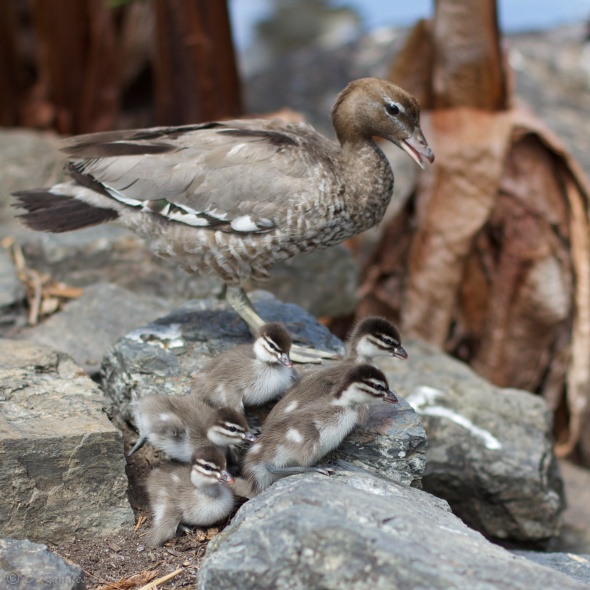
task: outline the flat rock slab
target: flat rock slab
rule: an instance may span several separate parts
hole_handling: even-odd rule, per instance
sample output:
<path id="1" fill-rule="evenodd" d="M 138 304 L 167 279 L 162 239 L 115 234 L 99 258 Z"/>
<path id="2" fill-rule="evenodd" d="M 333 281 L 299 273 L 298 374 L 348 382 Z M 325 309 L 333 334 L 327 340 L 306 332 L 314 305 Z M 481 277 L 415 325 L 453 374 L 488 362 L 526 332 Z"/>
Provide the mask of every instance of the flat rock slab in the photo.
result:
<path id="1" fill-rule="evenodd" d="M 229 527 L 211 541 L 199 577 L 199 589 L 250 590 L 288 590 L 353 588 L 357 590 L 400 588 L 487 590 L 536 588 L 551 589 L 581 589 L 587 586 L 562 574 L 516 556 L 489 542 L 451 513 L 446 503 L 424 492 L 381 479 L 366 473 L 340 472 L 330 477 L 314 474 L 298 475 L 281 480 L 241 507 Z"/>
<path id="2" fill-rule="evenodd" d="M 27 540 L 0 539 L 0 586 L 5 589 L 16 590 L 84 590 L 86 586 L 86 576 L 80 568 L 66 562 L 62 558 L 48 550 L 47 546 L 31 542 Z"/>
<path id="3" fill-rule="evenodd" d="M 393 388 L 401 393 L 420 415 L 429 441 L 423 483 L 425 490 L 448 501 L 454 513 L 471 526 L 491 538 L 524 541 L 542 541 L 558 533 L 560 514 L 564 506 L 563 487 L 553 450 L 550 410 L 542 398 L 521 390 L 497 388 L 479 377 L 466 365 L 449 357 L 433 346 L 418 342 L 403 340 L 410 359 L 404 363 L 388 360 L 379 363 L 386 373 Z"/>
<path id="4" fill-rule="evenodd" d="M 61 312 L 55 314 L 40 325 L 22 330 L 18 337 L 56 348 L 68 354 L 90 374 L 99 372 L 104 354 L 116 341 L 138 325 L 143 325 L 170 310 L 152 297 L 138 295 L 118 286 L 111 284 L 100 283 L 87 287 L 80 298 L 67 304 Z"/>
<path id="5" fill-rule="evenodd" d="M 586 554 L 580 555 L 569 553 L 549 553 L 521 550 L 511 551 L 516 555 L 526 558 L 536 563 L 550 568 L 565 574 L 573 578 L 590 586 L 590 555 Z"/>
<path id="6" fill-rule="evenodd" d="M 85 537 L 112 534 L 133 523 L 135 518 L 126 498 L 127 482 L 121 434 L 109 421 L 105 413 L 107 402 L 99 388 L 67 355 L 31 342 L 0 339 L 0 487 L 2 494 L 0 505 L 0 536 L 56 543 L 72 536 Z"/>
<path id="7" fill-rule="evenodd" d="M 224 350 L 253 340 L 247 326 L 225 302 L 211 299 L 191 302 L 173 313 L 127 335 L 114 345 L 105 357 L 103 364 L 104 389 L 123 418 L 130 419 L 128 408 L 130 401 L 151 394 L 184 395 L 192 391 L 193 379 L 212 358 Z M 373 409 L 366 424 L 356 429 L 328 460 L 342 460 L 373 471 L 406 485 L 419 486 L 425 463 L 426 436 L 417 415 L 409 405 L 402 400 L 397 404 Z M 253 298 L 257 310 L 265 321 L 280 321 L 302 342 L 319 348 L 343 352 L 343 344 L 315 319 L 297 305 L 280 302 L 268 293 L 256 292 Z"/>

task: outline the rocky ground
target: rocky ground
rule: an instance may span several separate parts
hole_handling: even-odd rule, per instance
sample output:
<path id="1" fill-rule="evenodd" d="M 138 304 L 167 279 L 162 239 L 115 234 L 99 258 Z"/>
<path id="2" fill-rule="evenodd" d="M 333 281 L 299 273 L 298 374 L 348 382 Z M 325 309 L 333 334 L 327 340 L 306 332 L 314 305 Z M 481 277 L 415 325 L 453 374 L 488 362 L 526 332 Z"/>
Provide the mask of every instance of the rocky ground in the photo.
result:
<path id="1" fill-rule="evenodd" d="M 526 392 L 493 388 L 464 365 L 420 342 L 405 342 L 411 359 L 382 365 L 402 401 L 394 410 L 377 412 L 331 459 L 335 476 L 300 476 L 286 479 L 243 507 L 223 532 L 225 525 L 179 537 L 160 549 L 147 548 L 142 541 L 151 521 L 142 484 L 148 471 L 164 459 L 147 446 L 124 463 L 123 449 L 129 449 L 136 434 L 126 421 L 128 400 L 154 391 L 180 393 L 190 390 L 190 376 L 221 350 L 250 339 L 245 326 L 218 301 L 220 282 L 188 276 L 151 255 L 141 240 L 124 230 L 107 226 L 63 236 L 40 235 L 22 229 L 15 220 L 8 196 L 11 190 L 45 185 L 60 178 L 61 161 L 51 136 L 3 130 L 0 144 L 0 436 L 1 474 L 5 500 L 0 507 L 0 536 L 44 543 L 83 573 L 32 543 L 0 541 L 0 571 L 10 588 L 27 588 L 47 574 L 56 588 L 105 588 L 124 578 L 139 576 L 125 587 L 140 587 L 154 578 L 176 573 L 166 587 L 253 588 L 364 587 L 493 588 L 582 588 L 589 579 L 590 527 L 589 472 L 565 463 L 558 468 L 551 448 L 549 412 L 542 400 Z M 590 140 L 584 130 L 590 79 L 582 26 L 507 39 L 519 95 L 554 128 L 589 172 Z M 350 77 L 384 74 L 388 59 L 403 40 L 403 32 L 366 38 L 331 53 L 302 51 L 247 85 L 251 111 L 267 111 L 289 104 L 323 126 L 333 97 Z M 355 306 L 358 267 L 342 247 L 279 268 L 270 289 L 281 299 L 297 302 L 314 316 L 344 316 Z M 301 309 L 260 294 L 262 317 L 284 321 L 302 340 L 337 349 L 342 344 Z M 527 560 L 508 553 L 485 538 L 510 546 L 543 548 L 554 553 L 526 553 Z M 400 191 L 416 171 L 396 161 L 396 183 Z M 564 510 L 563 479 L 570 507 Z M 32 309 L 41 321 L 30 327 Z"/>

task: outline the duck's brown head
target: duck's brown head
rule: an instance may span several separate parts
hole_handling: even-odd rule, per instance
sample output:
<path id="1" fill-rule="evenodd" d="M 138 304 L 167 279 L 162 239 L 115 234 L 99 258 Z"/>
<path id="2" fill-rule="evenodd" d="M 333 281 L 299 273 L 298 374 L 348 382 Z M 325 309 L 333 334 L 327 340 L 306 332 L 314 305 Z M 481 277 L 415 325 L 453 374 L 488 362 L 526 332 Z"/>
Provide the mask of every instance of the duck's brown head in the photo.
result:
<path id="1" fill-rule="evenodd" d="M 420 107 L 416 98 L 391 82 L 376 78 L 363 78 L 351 82 L 339 95 L 332 111 L 332 121 L 341 145 L 351 142 L 365 141 L 375 136 L 391 141 L 407 153 L 420 167 L 424 168 L 423 157 L 432 163 L 435 157 L 427 143 L 420 127 Z"/>

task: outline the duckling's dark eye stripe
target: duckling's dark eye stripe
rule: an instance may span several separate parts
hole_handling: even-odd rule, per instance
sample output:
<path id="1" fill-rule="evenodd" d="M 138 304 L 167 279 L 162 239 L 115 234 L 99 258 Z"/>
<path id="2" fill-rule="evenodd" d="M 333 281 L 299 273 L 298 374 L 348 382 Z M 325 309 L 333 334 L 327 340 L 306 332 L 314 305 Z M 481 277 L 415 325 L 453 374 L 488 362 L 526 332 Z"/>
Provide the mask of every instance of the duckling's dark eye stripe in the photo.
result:
<path id="1" fill-rule="evenodd" d="M 227 430 L 235 432 L 244 432 L 244 429 L 240 426 L 233 423 L 228 422 L 224 422 L 223 425 Z"/>
<path id="2" fill-rule="evenodd" d="M 280 349 L 276 343 L 271 340 L 267 337 L 266 336 L 265 341 L 266 342 L 272 351 L 278 352 L 281 350 Z"/>
<path id="3" fill-rule="evenodd" d="M 380 340 L 381 336 L 377 337 L 369 336 L 368 339 L 372 344 L 381 349 L 386 350 L 393 348 L 396 345 L 392 340 L 386 337 Z"/>

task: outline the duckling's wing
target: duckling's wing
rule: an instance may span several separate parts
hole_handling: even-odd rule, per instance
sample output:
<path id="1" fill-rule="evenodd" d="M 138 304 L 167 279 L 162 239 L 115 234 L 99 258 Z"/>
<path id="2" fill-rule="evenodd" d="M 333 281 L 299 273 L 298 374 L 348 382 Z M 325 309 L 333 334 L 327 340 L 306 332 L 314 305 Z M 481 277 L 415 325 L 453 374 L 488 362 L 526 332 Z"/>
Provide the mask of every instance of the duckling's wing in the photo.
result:
<path id="1" fill-rule="evenodd" d="M 274 228 L 286 208 L 285 201 L 296 200 L 313 186 L 326 190 L 327 177 L 333 172 L 333 159 L 338 150 L 337 146 L 305 124 L 288 124 L 280 121 L 250 120 L 120 132 L 110 132 L 79 136 L 66 141 L 63 150 L 70 158 L 69 171 L 77 182 L 127 205 L 153 211 L 180 222 L 201 227 L 214 226 L 221 230 L 244 232 L 263 232 Z"/>

